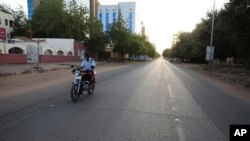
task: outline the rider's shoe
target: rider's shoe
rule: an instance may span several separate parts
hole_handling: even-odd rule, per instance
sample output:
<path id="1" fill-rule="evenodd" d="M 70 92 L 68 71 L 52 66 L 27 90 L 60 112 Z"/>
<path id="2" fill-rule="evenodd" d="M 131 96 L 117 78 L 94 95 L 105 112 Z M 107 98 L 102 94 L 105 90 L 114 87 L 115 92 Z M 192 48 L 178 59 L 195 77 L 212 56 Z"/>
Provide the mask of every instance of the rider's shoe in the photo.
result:
<path id="1" fill-rule="evenodd" d="M 90 89 L 88 90 L 89 94 L 93 94 L 93 91 Z"/>

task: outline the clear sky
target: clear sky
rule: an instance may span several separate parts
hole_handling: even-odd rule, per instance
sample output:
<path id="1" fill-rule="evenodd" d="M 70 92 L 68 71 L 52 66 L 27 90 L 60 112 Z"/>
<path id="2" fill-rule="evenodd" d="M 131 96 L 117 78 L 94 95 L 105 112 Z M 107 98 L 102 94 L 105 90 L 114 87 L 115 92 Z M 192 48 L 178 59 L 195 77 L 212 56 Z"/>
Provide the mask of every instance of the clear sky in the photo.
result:
<path id="1" fill-rule="evenodd" d="M 180 31 L 192 31 L 195 27 L 196 24 L 200 22 L 200 19 L 205 17 L 207 12 L 208 11 L 212 10 L 214 0 L 99 0 L 100 3 L 104 5 L 112 4 L 116 4 L 119 2 L 127 2 L 129 1 L 136 2 L 138 8 L 137 11 L 137 16 L 139 20 L 137 22 L 143 21 L 146 28 L 146 33 L 150 41 L 154 43 L 157 51 L 161 54 L 165 48 L 170 48 L 171 46 L 173 34 L 174 34 Z M 18 5 L 22 5 L 27 12 L 27 0 L 0 0 L 0 4 L 4 3 L 11 6 L 12 8 L 16 8 Z M 216 0 L 216 8 L 221 9 L 224 4 L 230 0 Z M 88 0 L 76 0 L 85 3 L 89 3 Z"/>

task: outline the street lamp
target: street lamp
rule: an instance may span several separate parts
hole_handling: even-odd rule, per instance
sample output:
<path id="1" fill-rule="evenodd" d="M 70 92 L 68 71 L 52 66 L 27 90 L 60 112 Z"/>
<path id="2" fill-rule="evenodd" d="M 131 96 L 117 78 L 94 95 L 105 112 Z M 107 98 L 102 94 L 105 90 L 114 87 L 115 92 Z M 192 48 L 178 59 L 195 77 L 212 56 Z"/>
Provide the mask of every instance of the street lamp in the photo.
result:
<path id="1" fill-rule="evenodd" d="M 209 60 L 209 64 L 211 64 L 211 62 L 214 48 L 213 50 L 213 34 L 214 26 L 215 12 L 215 0 L 214 0 L 213 11 L 212 23 L 211 32 L 210 46 L 210 50 L 211 48 L 210 53 Z"/>

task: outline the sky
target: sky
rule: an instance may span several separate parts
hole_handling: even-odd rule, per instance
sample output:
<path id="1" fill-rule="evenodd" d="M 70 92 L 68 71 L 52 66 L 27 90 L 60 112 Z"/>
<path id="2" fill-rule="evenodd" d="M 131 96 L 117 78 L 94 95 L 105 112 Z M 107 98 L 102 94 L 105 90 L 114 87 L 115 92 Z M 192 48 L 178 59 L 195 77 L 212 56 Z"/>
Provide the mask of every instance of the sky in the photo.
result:
<path id="1" fill-rule="evenodd" d="M 157 51 L 161 54 L 165 48 L 171 48 L 172 39 L 174 34 L 184 31 L 185 32 L 191 32 L 195 27 L 201 20 L 201 18 L 205 18 L 207 12 L 212 10 L 213 6 L 214 0 L 98 0 L 102 5 L 117 4 L 120 2 L 136 2 L 137 8 L 136 12 L 137 22 L 141 23 L 142 20 L 146 29 L 146 34 L 151 42 L 155 45 Z M 27 0 L 0 0 L 0 4 L 4 3 L 14 8 L 18 7 L 18 5 L 22 5 L 25 11 L 27 12 Z M 221 9 L 225 3 L 230 0 L 216 0 L 215 4 L 217 9 Z M 88 0 L 77 0 L 78 2 L 82 2 L 88 4 L 89 4 Z M 140 26 L 136 26 L 138 32 L 141 27 Z M 65 1 L 71 1 L 67 0 Z"/>

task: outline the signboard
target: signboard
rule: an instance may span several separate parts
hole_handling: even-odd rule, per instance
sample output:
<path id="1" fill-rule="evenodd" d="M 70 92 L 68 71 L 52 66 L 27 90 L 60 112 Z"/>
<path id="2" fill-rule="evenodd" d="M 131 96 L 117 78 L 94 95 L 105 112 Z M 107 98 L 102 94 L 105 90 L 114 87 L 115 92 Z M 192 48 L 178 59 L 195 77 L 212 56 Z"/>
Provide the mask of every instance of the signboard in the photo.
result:
<path id="1" fill-rule="evenodd" d="M 0 39 L 4 41 L 6 40 L 6 29 L 4 28 L 0 28 Z"/>
<path id="2" fill-rule="evenodd" d="M 38 48 L 36 46 L 32 45 L 27 45 L 26 48 L 26 52 L 27 58 L 29 63 L 37 63 L 38 61 Z"/>
<path id="3" fill-rule="evenodd" d="M 214 47 L 213 46 L 211 47 L 212 46 L 207 46 L 206 51 L 206 61 L 212 61 L 214 57 Z"/>

